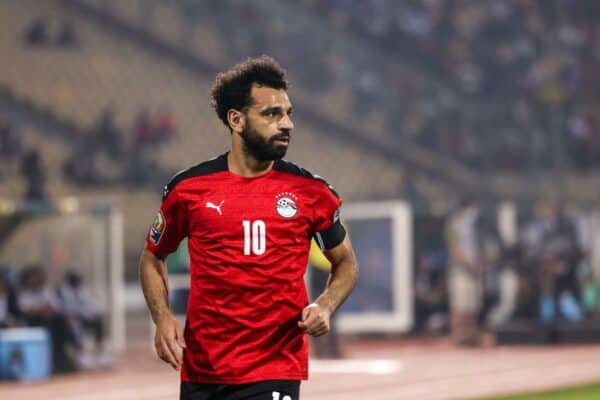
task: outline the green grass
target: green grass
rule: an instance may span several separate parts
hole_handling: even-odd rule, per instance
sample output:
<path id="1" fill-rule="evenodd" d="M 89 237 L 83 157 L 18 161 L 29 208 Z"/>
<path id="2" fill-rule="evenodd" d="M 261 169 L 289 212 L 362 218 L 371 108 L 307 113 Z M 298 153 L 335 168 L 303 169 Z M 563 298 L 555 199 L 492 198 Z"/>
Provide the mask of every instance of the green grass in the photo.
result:
<path id="1" fill-rule="evenodd" d="M 553 391 L 532 393 L 517 395 L 498 397 L 487 398 L 487 400 L 596 400 L 600 399 L 600 383 L 586 385 L 566 388 Z"/>

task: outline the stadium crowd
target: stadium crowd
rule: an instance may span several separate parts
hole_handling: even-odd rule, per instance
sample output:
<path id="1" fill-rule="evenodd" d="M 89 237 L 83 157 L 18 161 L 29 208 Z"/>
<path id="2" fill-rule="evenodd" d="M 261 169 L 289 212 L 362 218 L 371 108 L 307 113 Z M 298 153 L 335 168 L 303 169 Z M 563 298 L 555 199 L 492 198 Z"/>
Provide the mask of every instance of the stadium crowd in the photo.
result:
<path id="1" fill-rule="evenodd" d="M 168 108 L 162 107 L 156 113 L 152 113 L 145 107 L 141 108 L 132 125 L 131 130 L 126 132 L 119 128 L 115 122 L 115 117 L 118 110 L 114 105 L 109 105 L 100 111 L 96 122 L 89 133 L 78 138 L 77 142 L 70 157 L 64 165 L 64 175 L 70 181 L 81 186 L 96 187 L 125 184 L 138 186 L 157 181 L 156 173 L 160 168 L 152 156 L 151 147 L 173 139 L 176 134 L 174 122 Z"/>
<path id="2" fill-rule="evenodd" d="M 376 92 L 397 91 L 396 96 L 405 96 L 409 92 L 412 105 L 401 113 L 406 121 L 415 121 L 411 129 L 401 129 L 402 134 L 412 133 L 418 142 L 456 156 L 474 166 L 490 165 L 495 168 L 519 169 L 537 164 L 544 167 L 553 160 L 548 158 L 548 149 L 560 152 L 563 145 L 570 162 L 576 167 L 587 169 L 598 165 L 600 150 L 600 121 L 597 74 L 600 58 L 597 53 L 599 4 L 592 0 L 586 0 L 575 3 L 561 0 L 542 1 L 532 0 L 499 0 L 480 2 L 464 0 L 442 1 L 437 0 L 396 2 L 387 0 L 350 1 L 336 0 L 321 1 L 300 0 L 296 2 L 328 16 L 332 23 L 363 36 L 394 58 L 410 61 L 415 68 L 425 70 L 448 90 L 445 95 L 428 82 L 415 82 L 407 75 L 402 89 L 380 83 Z M 397 115 L 392 108 L 387 108 L 389 119 L 397 124 Z"/>
<path id="3" fill-rule="evenodd" d="M 194 26 L 206 21 L 246 20 L 248 24 L 215 23 L 226 44 L 225 50 L 233 59 L 265 52 L 294 67 L 301 85 L 318 95 L 334 95 L 336 106 L 349 104 L 343 118 L 356 118 L 356 127 L 365 132 L 372 115 L 383 119 L 390 139 L 401 137 L 453 157 L 473 167 L 486 170 L 537 171 L 568 165 L 581 170 L 597 168 L 600 151 L 598 81 L 599 54 L 588 50 L 596 47 L 600 7 L 592 0 L 584 0 L 574 5 L 568 1 L 504 0 L 477 2 L 465 0 L 440 1 L 436 0 L 395 2 L 387 0 L 350 1 L 338 0 L 321 1 L 295 0 L 282 4 L 277 2 L 225 1 L 207 4 L 184 0 L 177 0 L 190 43 Z"/>

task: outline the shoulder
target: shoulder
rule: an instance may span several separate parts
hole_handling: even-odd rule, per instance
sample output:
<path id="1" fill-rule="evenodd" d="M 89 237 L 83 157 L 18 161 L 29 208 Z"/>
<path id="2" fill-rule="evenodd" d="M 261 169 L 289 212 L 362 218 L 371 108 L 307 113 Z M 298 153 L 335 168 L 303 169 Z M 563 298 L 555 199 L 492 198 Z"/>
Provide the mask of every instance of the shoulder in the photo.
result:
<path id="1" fill-rule="evenodd" d="M 220 172 L 227 171 L 227 164 L 226 155 L 222 155 L 214 158 L 191 167 L 178 172 L 173 176 L 164 188 L 162 197 L 164 201 L 175 188 L 179 184 L 185 180 L 198 177 L 212 174 Z"/>
<path id="2" fill-rule="evenodd" d="M 307 170 L 292 162 L 282 159 L 275 161 L 273 168 L 277 171 L 297 176 L 311 180 L 324 188 L 326 188 L 330 191 L 337 197 L 340 197 L 332 185 L 327 182 L 324 178 Z"/>

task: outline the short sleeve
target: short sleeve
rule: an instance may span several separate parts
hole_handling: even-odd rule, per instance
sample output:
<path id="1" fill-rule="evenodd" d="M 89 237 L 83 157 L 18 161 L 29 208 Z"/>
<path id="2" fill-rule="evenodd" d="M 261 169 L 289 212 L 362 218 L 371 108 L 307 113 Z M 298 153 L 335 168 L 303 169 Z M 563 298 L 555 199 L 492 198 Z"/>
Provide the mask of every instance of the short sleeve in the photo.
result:
<path id="1" fill-rule="evenodd" d="M 159 257 L 165 257 L 177 249 L 182 239 L 186 236 L 185 213 L 184 204 L 179 200 L 178 191 L 174 190 L 164 196 L 160 209 L 156 215 L 147 235 L 147 249 Z"/>
<path id="2" fill-rule="evenodd" d="M 314 204 L 314 218 L 312 226 L 312 233 L 317 243 L 322 250 L 327 250 L 333 248 L 343 241 L 346 235 L 346 231 L 341 223 L 340 216 L 340 212 L 342 201 L 328 184 L 320 192 Z"/>

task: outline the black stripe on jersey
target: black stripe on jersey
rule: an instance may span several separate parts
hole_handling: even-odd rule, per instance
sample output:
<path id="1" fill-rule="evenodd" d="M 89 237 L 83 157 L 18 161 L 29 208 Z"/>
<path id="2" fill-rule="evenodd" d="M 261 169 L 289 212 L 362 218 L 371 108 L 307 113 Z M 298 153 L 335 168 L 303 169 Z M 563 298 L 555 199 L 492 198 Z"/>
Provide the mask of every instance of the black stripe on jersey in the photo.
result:
<path id="1" fill-rule="evenodd" d="M 316 175 L 292 162 L 284 160 L 276 160 L 274 164 L 273 169 L 282 172 L 289 173 L 300 176 L 317 180 L 325 184 L 335 196 L 339 198 L 338 194 L 333 187 L 322 176 Z"/>
<path id="2" fill-rule="evenodd" d="M 176 173 L 164 188 L 162 197 L 163 201 L 167 198 L 169 194 L 175 187 L 179 183 L 187 179 L 199 176 L 226 171 L 228 170 L 227 159 L 227 154 L 224 154 L 217 157 Z"/>

